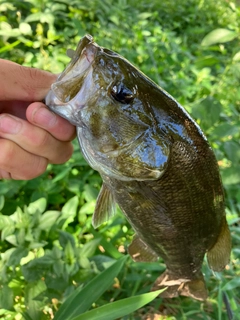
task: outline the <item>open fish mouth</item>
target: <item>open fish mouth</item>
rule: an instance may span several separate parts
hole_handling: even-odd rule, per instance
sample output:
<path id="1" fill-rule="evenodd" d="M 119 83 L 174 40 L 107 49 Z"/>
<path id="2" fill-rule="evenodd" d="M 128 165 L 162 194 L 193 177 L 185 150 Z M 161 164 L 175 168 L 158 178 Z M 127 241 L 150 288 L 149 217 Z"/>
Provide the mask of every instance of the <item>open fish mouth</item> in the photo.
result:
<path id="1" fill-rule="evenodd" d="M 101 48 L 93 42 L 93 38 L 90 36 L 85 36 L 79 44 L 75 52 L 73 52 L 71 63 L 66 68 L 59 76 L 56 82 L 52 84 L 51 89 L 48 93 L 45 99 L 46 105 L 53 111 L 66 119 L 75 125 L 79 125 L 79 119 L 78 115 L 80 110 L 85 106 L 90 96 L 94 95 L 94 86 L 92 78 L 93 67 L 92 65 L 98 52 Z"/>

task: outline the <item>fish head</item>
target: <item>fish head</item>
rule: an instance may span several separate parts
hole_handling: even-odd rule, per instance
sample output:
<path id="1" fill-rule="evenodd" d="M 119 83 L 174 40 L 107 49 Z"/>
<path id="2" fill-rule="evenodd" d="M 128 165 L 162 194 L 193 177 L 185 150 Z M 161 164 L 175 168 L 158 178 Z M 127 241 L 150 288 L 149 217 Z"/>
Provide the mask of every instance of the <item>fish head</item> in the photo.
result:
<path id="1" fill-rule="evenodd" d="M 165 161 L 168 153 L 165 142 L 161 147 L 149 151 L 150 145 L 156 146 L 156 142 L 151 135 L 154 123 L 150 101 L 152 93 L 155 87 L 150 80 L 122 56 L 95 43 L 92 37 L 88 35 L 81 39 L 75 52 L 71 53 L 72 59 L 70 63 L 52 86 L 45 100 L 47 106 L 56 113 L 65 118 L 77 127 L 78 137 L 83 154 L 92 167 L 100 172 L 105 165 L 105 170 L 109 174 L 128 177 L 132 175 L 123 167 L 129 166 L 128 171 L 134 166 L 141 177 L 142 170 L 136 169 L 143 166 L 153 168 Z M 154 153 L 162 150 L 161 148 L 165 149 L 163 158 L 159 156 L 157 161 Z M 131 156 L 138 149 L 136 157 Z M 150 152 L 151 159 L 146 155 Z"/>

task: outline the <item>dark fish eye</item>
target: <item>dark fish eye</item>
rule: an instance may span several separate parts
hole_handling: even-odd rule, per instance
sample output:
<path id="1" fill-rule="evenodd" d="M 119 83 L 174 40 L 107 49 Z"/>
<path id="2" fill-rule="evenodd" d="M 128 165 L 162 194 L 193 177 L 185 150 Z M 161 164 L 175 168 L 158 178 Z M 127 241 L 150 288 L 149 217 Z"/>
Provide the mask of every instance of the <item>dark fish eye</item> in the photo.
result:
<path id="1" fill-rule="evenodd" d="M 133 92 L 122 84 L 118 84 L 120 85 L 115 85 L 112 87 L 111 94 L 114 99 L 119 102 L 128 104 L 129 103 L 134 99 L 134 95 Z"/>

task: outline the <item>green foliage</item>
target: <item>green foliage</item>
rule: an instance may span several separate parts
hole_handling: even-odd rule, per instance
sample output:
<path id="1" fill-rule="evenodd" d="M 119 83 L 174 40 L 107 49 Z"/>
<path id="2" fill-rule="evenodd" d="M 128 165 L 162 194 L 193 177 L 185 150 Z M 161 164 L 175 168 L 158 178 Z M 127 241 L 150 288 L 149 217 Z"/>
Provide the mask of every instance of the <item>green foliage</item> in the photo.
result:
<path id="1" fill-rule="evenodd" d="M 230 266 L 222 274 L 213 274 L 204 262 L 203 269 L 210 295 L 209 302 L 202 303 L 186 298 L 173 299 L 170 303 L 158 298 L 148 306 L 130 315 L 117 314 L 122 320 L 149 319 L 162 313 L 173 314 L 165 319 L 228 319 L 222 295 L 225 291 L 235 319 L 239 319 L 240 231 L 240 116 L 240 53 L 239 49 L 240 29 L 240 11 L 239 2 L 219 0 L 180 0 L 150 1 L 102 0 L 82 1 L 50 0 L 6 1 L 0 0 L 0 57 L 28 66 L 38 67 L 56 73 L 61 72 L 70 59 L 66 55 L 66 49 L 75 47 L 80 38 L 87 33 L 91 33 L 99 44 L 120 53 L 168 91 L 185 107 L 201 126 L 213 147 L 219 164 L 226 193 L 226 211 L 232 234 L 233 246 Z M 112 309 L 119 310 L 121 305 L 135 305 L 135 296 L 148 292 L 157 276 L 164 270 L 164 263 L 133 263 L 128 259 L 120 269 L 121 262 L 116 262 L 126 250 L 126 246 L 130 243 L 133 232 L 119 211 L 114 218 L 96 231 L 91 227 L 91 219 L 97 195 L 101 185 L 101 178 L 85 162 L 75 141 L 75 151 L 71 160 L 63 165 L 50 165 L 44 175 L 31 181 L 0 181 L 0 227 L 1 233 L 0 286 L 0 317 L 8 319 L 28 319 L 41 320 L 58 318 L 71 302 L 93 285 L 93 293 L 99 289 L 98 280 L 103 281 L 102 292 L 84 304 L 86 313 L 73 315 L 94 320 L 94 312 L 102 311 L 106 320 Z M 107 279 L 106 275 L 115 264 L 119 266 L 119 273 Z"/>

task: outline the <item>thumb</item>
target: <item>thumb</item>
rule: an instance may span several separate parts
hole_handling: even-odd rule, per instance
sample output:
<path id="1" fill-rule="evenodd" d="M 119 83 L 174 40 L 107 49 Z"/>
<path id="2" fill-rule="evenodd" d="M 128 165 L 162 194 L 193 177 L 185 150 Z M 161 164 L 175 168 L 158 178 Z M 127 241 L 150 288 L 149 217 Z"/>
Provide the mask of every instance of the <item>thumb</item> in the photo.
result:
<path id="1" fill-rule="evenodd" d="M 55 81 L 57 76 L 49 72 L 34 68 L 26 67 L 10 61 L 2 59 L 0 59 L 0 100 L 11 100 L 34 101 L 41 101 L 45 96 L 50 88 L 51 84 Z"/>

